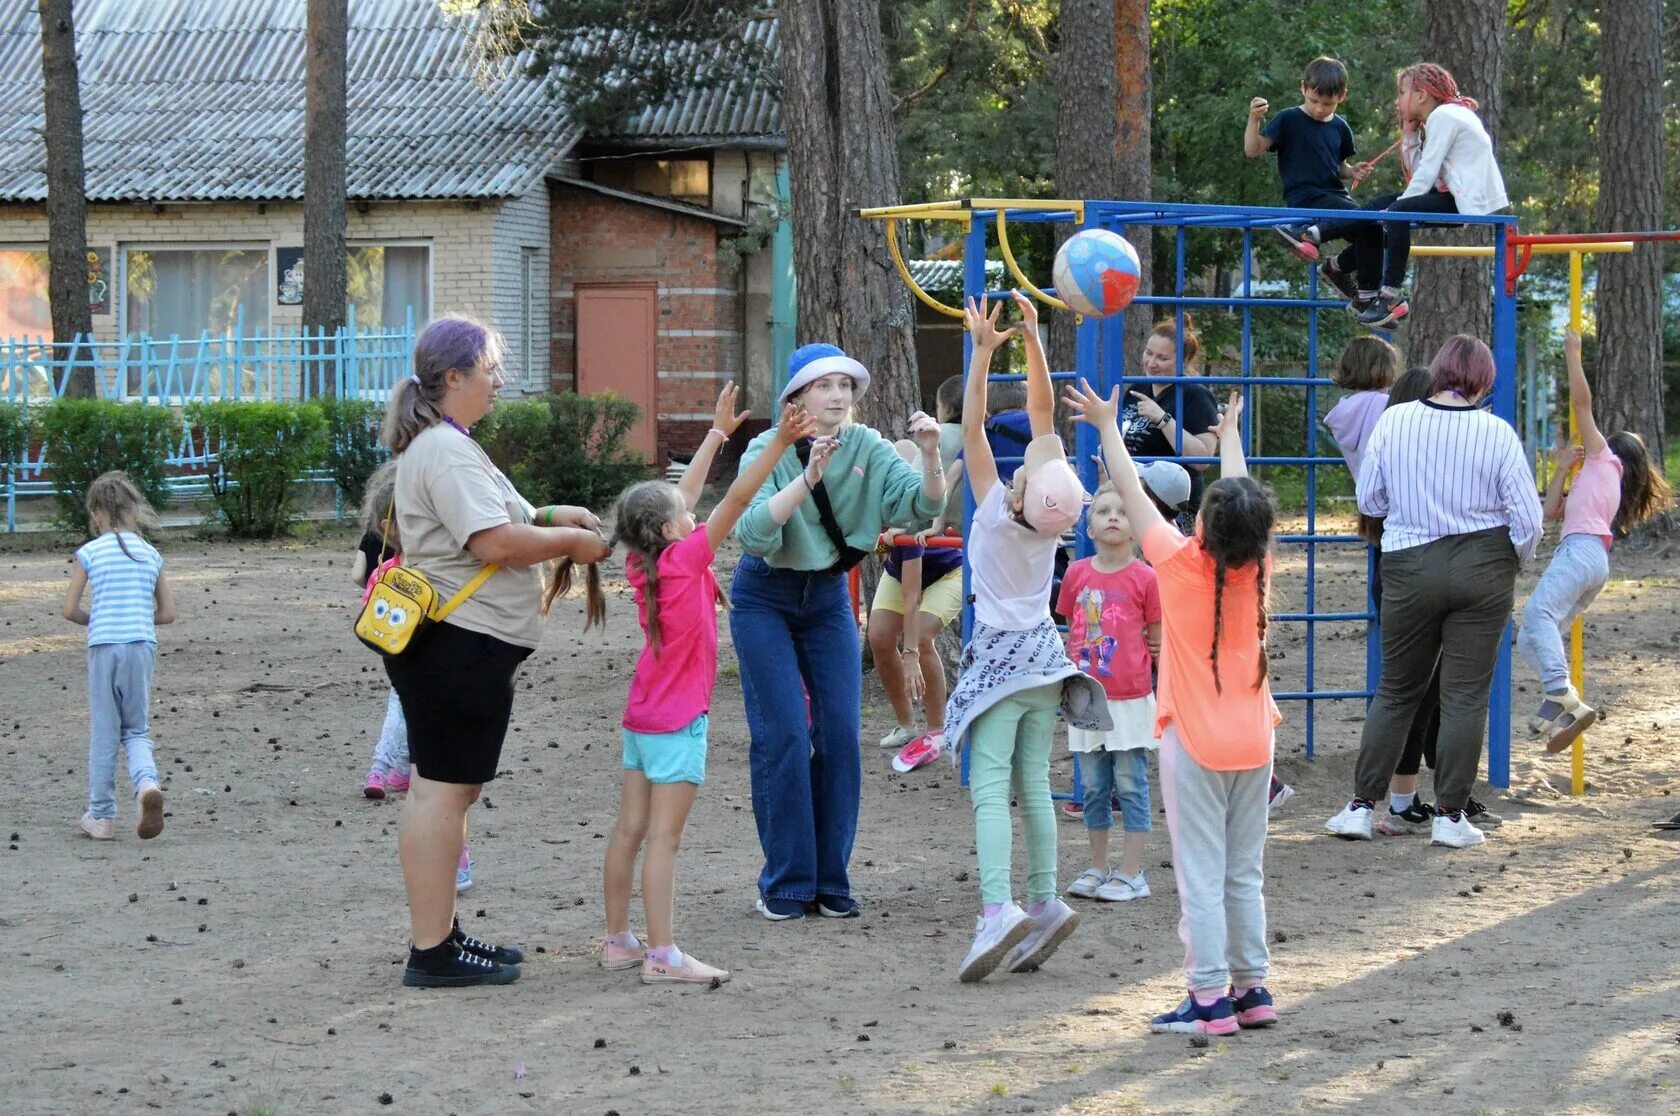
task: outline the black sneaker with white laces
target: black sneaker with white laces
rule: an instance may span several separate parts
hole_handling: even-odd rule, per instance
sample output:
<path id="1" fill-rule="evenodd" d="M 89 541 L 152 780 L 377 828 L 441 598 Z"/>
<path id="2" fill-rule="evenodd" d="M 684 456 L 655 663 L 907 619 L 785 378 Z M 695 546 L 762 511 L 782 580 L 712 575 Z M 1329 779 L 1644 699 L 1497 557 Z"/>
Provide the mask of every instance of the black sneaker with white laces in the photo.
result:
<path id="1" fill-rule="evenodd" d="M 496 946 L 465 934 L 456 918 L 450 939 L 463 951 L 503 965 L 517 965 L 523 962 L 524 958 L 522 951 L 514 947 Z"/>
<path id="2" fill-rule="evenodd" d="M 516 965 L 505 965 L 465 951 L 452 937 L 425 951 L 411 947 L 402 982 L 407 987 L 459 987 L 508 984 L 518 980 L 521 972 Z"/>
<path id="3" fill-rule="evenodd" d="M 1503 818 L 1499 815 L 1492 813 L 1482 804 L 1473 798 L 1468 798 L 1463 812 L 1471 823 L 1481 829 L 1490 829 L 1497 828 L 1503 824 Z"/>

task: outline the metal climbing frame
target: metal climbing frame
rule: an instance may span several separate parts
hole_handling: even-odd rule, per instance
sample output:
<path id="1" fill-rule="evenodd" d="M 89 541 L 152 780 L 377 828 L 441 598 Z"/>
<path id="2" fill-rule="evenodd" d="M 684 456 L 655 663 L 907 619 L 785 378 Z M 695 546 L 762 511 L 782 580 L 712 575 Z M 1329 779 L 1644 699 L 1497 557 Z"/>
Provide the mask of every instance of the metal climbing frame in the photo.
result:
<path id="1" fill-rule="evenodd" d="M 1278 542 L 1304 548 L 1306 575 L 1305 611 L 1273 614 L 1273 622 L 1305 624 L 1304 689 L 1274 693 L 1276 700 L 1303 703 L 1306 755 L 1315 755 L 1315 708 L 1319 701 L 1371 698 L 1381 672 L 1380 639 L 1373 601 L 1357 612 L 1317 612 L 1317 561 L 1320 547 L 1365 545 L 1357 536 L 1319 532 L 1316 503 L 1319 468 L 1346 468 L 1339 452 L 1319 453 L 1317 391 L 1332 384 L 1326 376 L 1255 377 L 1252 320 L 1254 312 L 1306 311 L 1308 373 L 1319 370 L 1319 312 L 1345 312 L 1344 300 L 1319 297 L 1317 269 L 1309 267 L 1306 298 L 1257 296 L 1253 289 L 1254 232 L 1309 220 L 1396 220 L 1419 224 L 1493 226 L 1493 335 L 1490 341 L 1498 375 L 1491 402 L 1495 413 L 1515 425 L 1517 403 L 1516 306 L 1509 270 L 1515 259 L 1507 239 L 1515 233 L 1514 217 L 1198 205 L 1152 202 L 970 198 L 951 201 L 861 210 L 860 217 L 885 220 L 889 250 L 901 274 L 920 300 L 943 313 L 960 316 L 960 309 L 944 305 L 916 287 L 903 263 L 895 225 L 902 219 L 958 222 L 966 228 L 963 262 L 964 297 L 1006 297 L 1009 292 L 986 290 L 985 269 L 989 237 L 995 229 L 1000 251 L 1018 286 L 1049 305 L 1066 310 L 1051 288 L 1037 288 L 1018 266 L 1007 241 L 1010 224 L 1055 223 L 1147 234 L 1158 226 L 1176 230 L 1173 292 L 1135 298 L 1133 311 L 1153 315 L 1156 307 L 1168 308 L 1181 319 L 1185 309 L 1230 309 L 1241 314 L 1241 360 L 1236 374 L 1150 378 L 1128 375 L 1123 340 L 1124 314 L 1078 323 L 1075 369 L 1051 372 L 1058 383 L 1083 377 L 1105 394 L 1116 384 L 1163 383 L 1207 385 L 1218 393 L 1236 386 L 1244 394 L 1244 448 L 1252 447 L 1253 392 L 1261 386 L 1306 388 L 1306 452 L 1292 456 L 1250 456 L 1251 464 L 1304 466 L 1306 475 L 1306 521 L 1304 533 L 1279 535 Z M 1186 235 L 1193 230 L 1222 230 L 1242 237 L 1242 294 L 1226 298 L 1186 294 Z M 1363 690 L 1316 689 L 1316 635 L 1319 624 L 1367 623 L 1366 682 Z M 1509 786 L 1511 633 L 1509 623 L 1500 648 L 1490 699 L 1488 766 L 1490 783 L 1501 788 Z M 1098 438 L 1092 427 L 1076 425 L 1075 463 L 1088 488 L 1095 488 Z M 1186 465 L 1217 464 L 1217 457 L 1184 456 L 1181 427 L 1173 460 Z M 1083 557 L 1093 549 L 1080 521 L 1075 551 Z M 974 509 L 972 494 L 965 494 L 964 535 L 968 533 Z M 972 607 L 965 604 L 962 633 L 966 642 L 972 626 Z M 992 381 L 1021 381 L 1021 375 L 993 374 Z M 964 374 L 972 345 L 964 335 Z M 1173 410 L 1182 414 L 1182 391 Z"/>

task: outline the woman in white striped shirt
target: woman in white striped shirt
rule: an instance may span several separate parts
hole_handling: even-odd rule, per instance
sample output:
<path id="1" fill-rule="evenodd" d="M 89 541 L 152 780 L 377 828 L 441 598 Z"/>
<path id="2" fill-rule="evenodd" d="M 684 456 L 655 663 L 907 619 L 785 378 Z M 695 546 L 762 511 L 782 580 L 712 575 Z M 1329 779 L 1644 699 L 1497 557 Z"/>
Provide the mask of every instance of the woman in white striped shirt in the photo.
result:
<path id="1" fill-rule="evenodd" d="M 1477 408 L 1493 387 L 1496 368 L 1485 343 L 1460 334 L 1444 344 L 1431 366 L 1430 397 L 1385 410 L 1371 434 L 1356 484 L 1360 513 L 1383 517 L 1382 678 L 1364 726 L 1353 800 L 1325 826 L 1335 836 L 1367 840 L 1372 836 L 1374 803 L 1382 798 L 1435 665 L 1441 662 L 1441 710 L 1432 843 L 1465 848 L 1486 838 L 1463 814 L 1479 767 L 1493 670 L 1512 609 L 1517 567 L 1533 555 L 1541 533 L 1542 510 L 1520 441 L 1509 423 Z"/>

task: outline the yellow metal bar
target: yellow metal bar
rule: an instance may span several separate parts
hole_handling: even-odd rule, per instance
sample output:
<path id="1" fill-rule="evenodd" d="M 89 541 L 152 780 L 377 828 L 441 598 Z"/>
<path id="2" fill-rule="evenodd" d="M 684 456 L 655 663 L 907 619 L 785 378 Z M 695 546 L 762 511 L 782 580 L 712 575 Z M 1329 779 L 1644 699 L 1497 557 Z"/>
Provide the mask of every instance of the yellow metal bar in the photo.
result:
<path id="1" fill-rule="evenodd" d="M 1072 309 L 1066 302 L 1046 293 L 1033 284 L 1022 271 L 1013 254 L 1009 244 L 1005 211 L 1000 208 L 997 212 L 996 227 L 1000 248 L 1006 265 L 1019 283 L 1033 296 L 1046 304 L 1059 309 L 1068 310 Z"/>
<path id="2" fill-rule="evenodd" d="M 912 292 L 922 303 L 943 314 L 960 319 L 964 316 L 963 311 L 949 306 L 935 299 L 916 283 L 905 264 L 899 244 L 897 232 L 897 220 L 887 219 L 885 223 L 886 239 L 891 259 L 903 280 Z"/>
<path id="3" fill-rule="evenodd" d="M 961 201 L 940 201 L 938 202 L 915 203 L 881 207 L 860 208 L 857 216 L 868 219 L 907 217 L 923 217 L 927 219 L 947 219 L 969 221 L 969 215 Z M 961 214 L 958 216 L 932 218 L 927 215 L 934 214 Z"/>
<path id="4" fill-rule="evenodd" d="M 1581 333 L 1583 325 L 1583 260 L 1581 251 L 1572 251 L 1569 256 L 1569 325 L 1577 334 Z M 1584 676 L 1584 655 L 1583 618 L 1578 615 L 1570 630 L 1570 671 L 1572 684 L 1578 694 L 1582 691 Z M 1571 795 L 1578 796 L 1585 794 L 1585 761 L 1586 733 L 1576 737 L 1571 749 Z M 1568 417 L 1570 444 L 1578 444 L 1581 438 L 1574 409 L 1571 404 Z"/>
<path id="5" fill-rule="evenodd" d="M 1634 245 L 1631 241 L 1607 241 L 1577 244 L 1569 243 L 1543 243 L 1528 246 L 1535 255 L 1569 254 L 1578 256 L 1582 252 L 1591 252 L 1596 254 L 1632 252 Z M 1492 246 L 1456 245 L 1414 245 L 1411 249 L 1412 256 L 1465 258 L 1470 257 L 1491 258 L 1495 252 Z"/>
<path id="6" fill-rule="evenodd" d="M 1072 211 L 1076 223 L 1083 224 L 1085 202 L 1081 200 L 1055 199 L 983 198 L 968 198 L 965 204 L 972 209 L 995 209 L 1001 211 L 1008 209 L 1038 211 Z"/>

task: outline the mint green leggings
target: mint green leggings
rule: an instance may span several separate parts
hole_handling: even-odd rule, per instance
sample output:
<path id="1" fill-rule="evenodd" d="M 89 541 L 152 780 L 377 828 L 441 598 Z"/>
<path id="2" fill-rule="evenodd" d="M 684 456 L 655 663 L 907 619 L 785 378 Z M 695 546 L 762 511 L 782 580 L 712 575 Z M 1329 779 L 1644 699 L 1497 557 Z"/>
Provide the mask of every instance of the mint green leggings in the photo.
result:
<path id="1" fill-rule="evenodd" d="M 983 903 L 1004 904 L 1013 901 L 1011 882 L 1012 827 L 1009 809 L 1012 775 L 1022 818 L 1028 861 L 1028 902 L 1048 900 L 1056 895 L 1057 835 L 1048 769 L 1063 684 L 1059 682 L 1015 693 L 977 717 L 970 731 L 970 788 L 975 817 L 977 854 Z"/>

